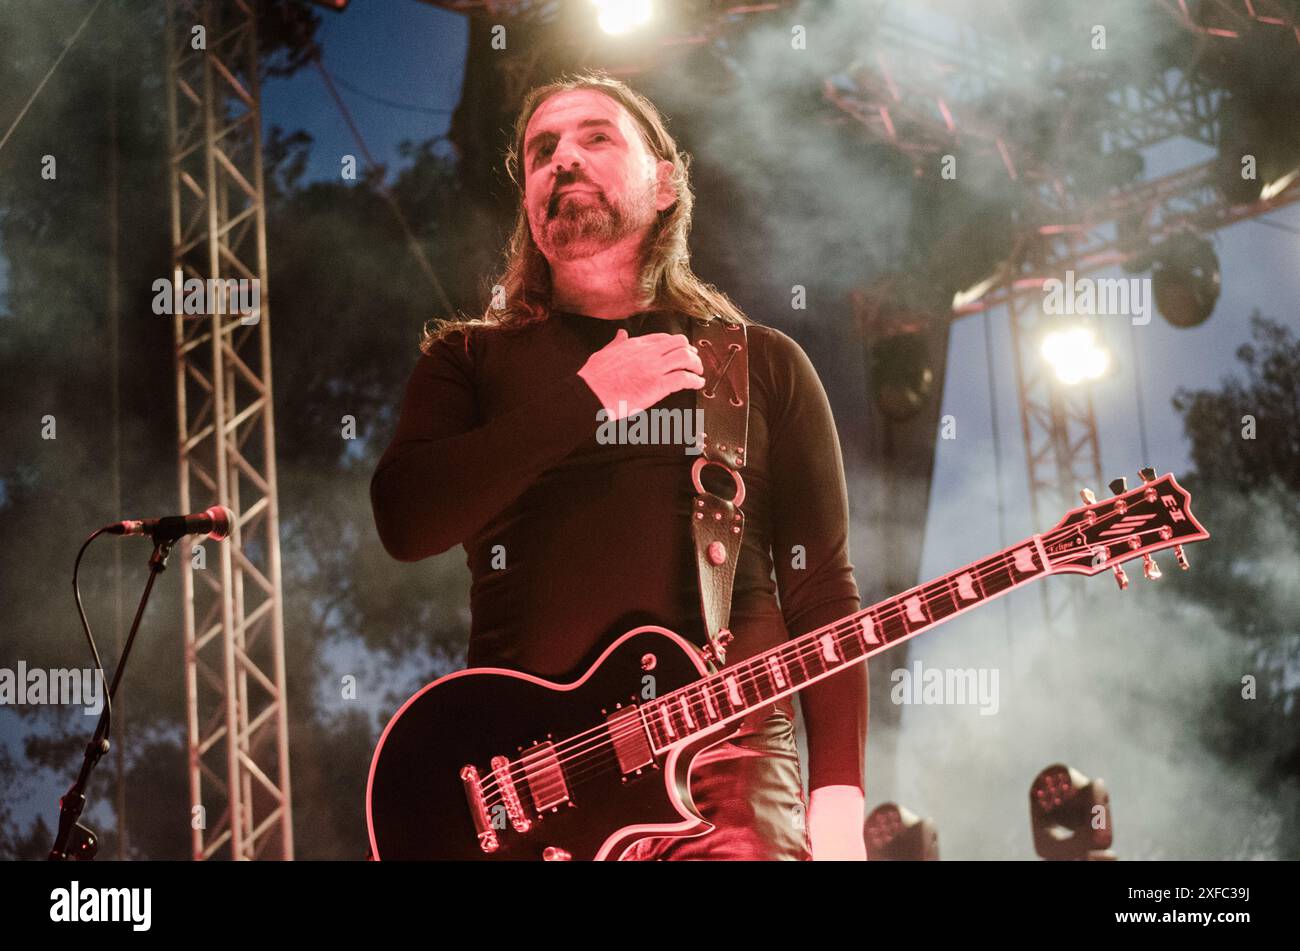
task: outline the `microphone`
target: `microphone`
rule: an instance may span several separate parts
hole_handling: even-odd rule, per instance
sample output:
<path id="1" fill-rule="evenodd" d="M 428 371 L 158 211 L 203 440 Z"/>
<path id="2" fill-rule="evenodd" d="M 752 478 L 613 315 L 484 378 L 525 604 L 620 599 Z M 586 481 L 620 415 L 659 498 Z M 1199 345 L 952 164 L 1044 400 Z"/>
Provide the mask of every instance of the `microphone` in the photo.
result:
<path id="1" fill-rule="evenodd" d="M 203 534 L 214 540 L 222 540 L 228 537 L 231 526 L 235 519 L 233 512 L 225 506 L 215 505 L 203 512 L 188 515 L 139 520 L 125 520 L 109 525 L 106 533 L 122 535 L 151 535 L 155 541 L 162 540 L 174 541 L 186 535 Z"/>

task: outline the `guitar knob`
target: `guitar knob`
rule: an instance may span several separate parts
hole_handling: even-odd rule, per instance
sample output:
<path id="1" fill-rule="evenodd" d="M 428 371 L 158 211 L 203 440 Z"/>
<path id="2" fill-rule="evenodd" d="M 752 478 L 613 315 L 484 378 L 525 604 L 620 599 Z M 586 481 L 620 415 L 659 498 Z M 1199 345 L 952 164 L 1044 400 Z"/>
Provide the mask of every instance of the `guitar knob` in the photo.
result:
<path id="1" fill-rule="evenodd" d="M 1143 569 L 1145 578 L 1152 581 L 1158 580 L 1162 577 L 1162 573 L 1158 565 L 1154 560 L 1149 553 L 1143 555 Z"/>
<path id="2" fill-rule="evenodd" d="M 1108 486 L 1113 495 L 1117 496 L 1124 494 L 1127 490 L 1127 483 L 1125 477 L 1120 477 L 1111 481 Z"/>
<path id="3" fill-rule="evenodd" d="M 1091 489 L 1085 487 L 1080 490 L 1079 494 L 1083 502 L 1090 505 L 1095 503 L 1096 499 L 1095 495 Z"/>
<path id="4" fill-rule="evenodd" d="M 1147 466 L 1140 469 L 1139 474 L 1143 482 L 1151 482 L 1155 481 L 1156 475 L 1154 467 Z"/>
<path id="5" fill-rule="evenodd" d="M 542 857 L 544 861 L 570 861 L 572 857 L 571 853 L 561 848 L 553 846 L 549 846 L 544 849 Z"/>
<path id="6" fill-rule="evenodd" d="M 1122 590 L 1127 589 L 1129 581 L 1126 574 L 1121 565 L 1116 565 L 1112 567 L 1118 587 Z"/>
<path id="7" fill-rule="evenodd" d="M 1182 570 L 1189 570 L 1190 566 L 1184 552 L 1182 545 L 1175 545 L 1173 550 L 1179 567 Z"/>

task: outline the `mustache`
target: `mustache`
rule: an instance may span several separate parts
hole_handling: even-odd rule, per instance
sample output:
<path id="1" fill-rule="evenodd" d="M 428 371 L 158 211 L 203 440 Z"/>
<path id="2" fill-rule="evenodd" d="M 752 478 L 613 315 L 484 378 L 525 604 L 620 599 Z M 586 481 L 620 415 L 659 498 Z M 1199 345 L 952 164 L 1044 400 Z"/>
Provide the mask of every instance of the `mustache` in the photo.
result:
<path id="1" fill-rule="evenodd" d="M 553 217 L 558 213 L 558 207 L 561 196 L 559 193 L 562 189 L 580 185 L 591 189 L 597 197 L 603 201 L 603 192 L 586 179 L 573 179 L 556 183 L 547 205 L 548 218 Z"/>

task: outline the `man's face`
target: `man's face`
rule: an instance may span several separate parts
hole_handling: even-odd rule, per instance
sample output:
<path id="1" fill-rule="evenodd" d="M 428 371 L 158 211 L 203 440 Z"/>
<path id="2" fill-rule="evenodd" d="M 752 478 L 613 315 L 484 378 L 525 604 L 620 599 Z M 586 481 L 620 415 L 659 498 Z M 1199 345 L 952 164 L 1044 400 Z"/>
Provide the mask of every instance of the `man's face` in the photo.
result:
<path id="1" fill-rule="evenodd" d="M 575 90 L 551 96 L 532 114 L 525 133 L 522 160 L 525 184 L 525 204 L 534 240 L 548 260 L 572 260 L 590 256 L 631 235 L 647 232 L 658 211 L 671 206 L 677 198 L 668 179 L 673 164 L 655 159 L 645 146 L 634 120 L 618 102 L 593 90 Z"/>

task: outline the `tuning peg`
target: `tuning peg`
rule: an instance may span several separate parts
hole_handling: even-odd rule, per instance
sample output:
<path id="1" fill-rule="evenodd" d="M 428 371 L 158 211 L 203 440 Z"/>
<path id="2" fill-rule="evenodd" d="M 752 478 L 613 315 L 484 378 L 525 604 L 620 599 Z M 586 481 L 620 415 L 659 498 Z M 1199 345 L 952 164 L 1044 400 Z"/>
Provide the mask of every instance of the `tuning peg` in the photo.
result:
<path id="1" fill-rule="evenodd" d="M 1148 552 L 1143 555 L 1143 572 L 1147 580 L 1158 580 L 1162 577 L 1162 573 L 1158 565 Z"/>
<path id="2" fill-rule="evenodd" d="M 1189 564 L 1184 552 L 1182 545 L 1175 545 L 1173 550 L 1179 567 L 1182 570 L 1189 570 Z"/>
<path id="3" fill-rule="evenodd" d="M 1125 477 L 1120 477 L 1111 481 L 1108 486 L 1113 495 L 1117 496 L 1124 494 L 1127 490 L 1127 482 Z"/>
<path id="4" fill-rule="evenodd" d="M 1114 575 L 1118 586 L 1120 590 L 1124 590 L 1129 586 L 1128 578 L 1122 566 L 1117 564 L 1113 566 Z"/>
<path id="5" fill-rule="evenodd" d="M 1139 474 L 1143 482 L 1150 482 L 1155 481 L 1156 475 L 1154 467 L 1147 466 L 1140 469 Z"/>
<path id="6" fill-rule="evenodd" d="M 1095 495 L 1091 489 L 1085 487 L 1080 490 L 1079 494 L 1083 502 L 1090 505 L 1095 503 L 1096 499 Z"/>

